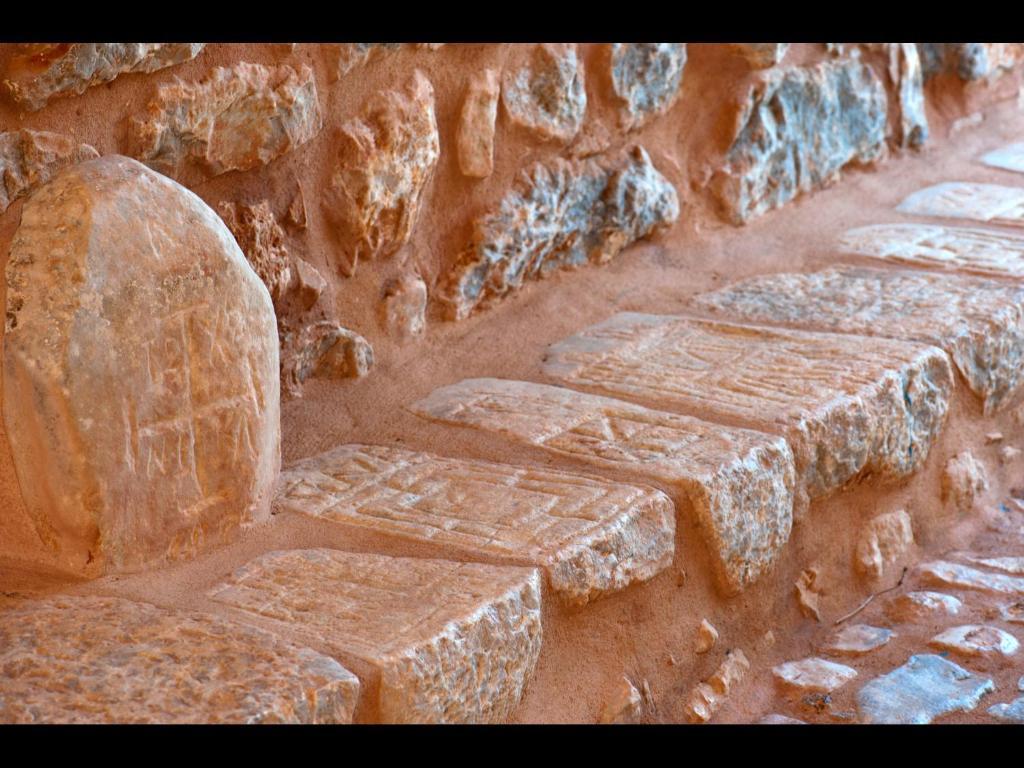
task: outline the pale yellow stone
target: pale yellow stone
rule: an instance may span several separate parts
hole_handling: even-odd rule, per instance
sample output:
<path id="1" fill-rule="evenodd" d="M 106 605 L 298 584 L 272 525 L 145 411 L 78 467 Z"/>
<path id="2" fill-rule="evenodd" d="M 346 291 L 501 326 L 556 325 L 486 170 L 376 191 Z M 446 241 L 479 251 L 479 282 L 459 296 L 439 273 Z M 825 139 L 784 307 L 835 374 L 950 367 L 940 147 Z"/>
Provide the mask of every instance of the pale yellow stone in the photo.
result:
<path id="1" fill-rule="evenodd" d="M 695 650 L 699 655 L 710 651 L 718 640 L 719 634 L 716 628 L 705 619 L 703 619 L 698 630 L 698 637 Z"/>
<path id="2" fill-rule="evenodd" d="M 640 717 L 642 713 L 642 695 L 628 678 L 623 677 L 613 697 L 604 707 L 600 720 L 601 724 L 618 724 L 635 723 Z"/>
<path id="3" fill-rule="evenodd" d="M 987 474 L 984 466 L 967 450 L 948 460 L 941 477 L 941 496 L 944 502 L 951 502 L 959 514 L 967 514 L 974 509 L 978 499 L 988 488 Z"/>
<path id="4" fill-rule="evenodd" d="M 819 574 L 818 569 L 810 568 L 802 571 L 795 585 L 798 604 L 803 615 L 821 622 L 819 604 L 820 595 L 815 589 L 816 582 Z"/>
<path id="5" fill-rule="evenodd" d="M 457 153 L 460 169 L 466 177 L 484 178 L 493 172 L 494 142 L 495 126 L 500 88 L 497 70 L 486 69 L 471 76 L 463 104 L 456 139 Z"/>
<path id="6" fill-rule="evenodd" d="M 749 662 L 740 648 L 727 652 L 725 659 L 711 677 L 705 682 L 700 683 L 695 687 L 685 708 L 686 714 L 691 723 L 701 723 L 709 721 L 718 710 L 724 705 L 735 686 L 741 682 L 750 667 Z"/>
<path id="7" fill-rule="evenodd" d="M 873 579 L 880 579 L 889 567 L 899 560 L 914 543 L 911 517 L 904 509 L 875 516 L 862 530 L 855 554 L 855 564 L 859 573 Z"/>

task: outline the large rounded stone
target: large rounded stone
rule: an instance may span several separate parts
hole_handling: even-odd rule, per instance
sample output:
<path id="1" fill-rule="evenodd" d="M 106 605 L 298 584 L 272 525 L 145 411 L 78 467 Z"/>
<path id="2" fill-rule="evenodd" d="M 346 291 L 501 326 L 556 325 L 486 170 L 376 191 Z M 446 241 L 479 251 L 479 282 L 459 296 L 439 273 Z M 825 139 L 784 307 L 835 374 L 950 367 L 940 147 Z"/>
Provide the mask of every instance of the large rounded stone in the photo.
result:
<path id="1" fill-rule="evenodd" d="M 137 569 L 147 563 L 188 557 L 207 545 L 227 539 L 242 524 L 268 518 L 271 493 L 280 466 L 278 345 L 275 315 L 268 292 L 215 212 L 190 191 L 127 157 L 109 156 L 66 169 L 26 201 L 8 264 L 3 413 L 22 493 L 40 536 L 69 567 L 94 573 Z"/>

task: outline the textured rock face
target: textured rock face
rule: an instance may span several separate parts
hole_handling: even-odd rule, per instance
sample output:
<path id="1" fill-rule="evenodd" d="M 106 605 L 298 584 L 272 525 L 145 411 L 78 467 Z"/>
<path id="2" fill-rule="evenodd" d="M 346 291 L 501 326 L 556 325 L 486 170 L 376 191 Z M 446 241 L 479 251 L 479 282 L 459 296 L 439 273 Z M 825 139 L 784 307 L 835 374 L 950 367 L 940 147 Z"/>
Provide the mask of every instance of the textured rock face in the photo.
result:
<path id="1" fill-rule="evenodd" d="M 299 331 L 290 331 L 284 334 L 281 343 L 281 383 L 284 395 L 291 398 L 301 398 L 303 385 L 310 377 L 333 379 L 360 378 L 370 371 L 374 363 L 373 349 L 369 342 L 357 333 L 329 320 L 323 320 L 306 325 Z"/>
<path id="2" fill-rule="evenodd" d="M 1024 557 L 1012 557 L 980 558 L 969 555 L 966 559 L 973 563 L 992 569 L 1015 575 L 1024 575 Z"/>
<path id="3" fill-rule="evenodd" d="M 601 724 L 619 724 L 634 723 L 638 721 L 642 713 L 642 699 L 641 694 L 629 679 L 624 677 L 621 682 L 614 696 L 603 708 L 600 720 Z"/>
<path id="4" fill-rule="evenodd" d="M 545 571 L 551 588 L 569 603 L 580 604 L 651 577 L 670 565 L 674 552 L 674 508 L 668 497 L 658 491 L 606 482 L 562 472 L 536 470 L 486 462 L 450 459 L 394 448 L 348 445 L 297 463 L 282 474 L 277 504 L 280 508 L 351 526 L 363 527 L 403 538 L 424 540 L 487 558 L 540 565 Z"/>
<path id="5" fill-rule="evenodd" d="M 755 277 L 713 293 L 699 295 L 693 302 L 696 307 L 737 319 L 814 330 L 868 335 L 926 342 L 945 349 L 972 391 L 982 398 L 986 415 L 990 415 L 1018 392 L 1024 369 L 1024 289 L 1001 282 L 909 271 L 842 268 L 807 274 L 785 273 Z"/>
<path id="6" fill-rule="evenodd" d="M 887 674 L 870 681 L 858 693 L 857 704 L 861 722 L 869 724 L 929 724 L 935 718 L 948 713 L 970 711 L 977 707 L 983 695 L 995 689 L 992 679 L 980 677 L 937 655 L 927 654 L 911 656 L 907 663 Z"/>
<path id="7" fill-rule="evenodd" d="M 916 591 L 906 593 L 890 600 L 886 605 L 886 615 L 892 620 L 898 622 L 909 622 L 930 621 L 937 617 L 953 616 L 958 614 L 963 603 L 954 596 L 942 593 L 929 591 Z"/>
<path id="8" fill-rule="evenodd" d="M 13 99 L 31 110 L 41 109 L 52 97 L 81 94 L 89 87 L 108 82 L 125 73 L 150 73 L 195 58 L 206 44 L 200 43 L 67 43 L 61 44 L 27 44 L 13 56 L 4 82 Z"/>
<path id="9" fill-rule="evenodd" d="M 1024 237 L 1008 235 L 993 230 L 913 224 L 890 224 L 863 227 L 845 232 L 838 246 L 844 252 L 876 258 L 888 262 L 939 269 L 954 270 L 998 277 L 1024 278 Z"/>
<path id="10" fill-rule="evenodd" d="M 829 654 L 843 656 L 860 656 L 886 645 L 895 635 L 891 630 L 863 624 L 847 625 L 835 635 L 826 649 Z"/>
<path id="11" fill-rule="evenodd" d="M 1020 697 L 1009 703 L 1003 703 L 994 705 L 987 710 L 990 715 L 1004 721 L 1020 724 L 1024 724 L 1024 697 Z"/>
<path id="12" fill-rule="evenodd" d="M 817 658 L 809 658 L 798 661 L 787 662 L 773 668 L 773 675 L 780 686 L 789 691 L 801 694 L 814 693 L 828 694 L 845 684 L 857 676 L 856 670 L 844 665 Z"/>
<path id="13" fill-rule="evenodd" d="M 827 494 L 867 471 L 890 477 L 906 477 L 922 465 L 944 422 L 953 382 L 947 356 L 937 348 L 889 340 L 743 326 L 674 316 L 622 313 L 550 347 L 543 366 L 544 373 L 571 386 L 587 387 L 640 400 L 652 406 L 734 422 L 786 436 L 796 458 L 798 502 Z"/>
<path id="14" fill-rule="evenodd" d="M 758 69 L 762 69 L 774 66 L 781 62 L 790 47 L 790 43 L 737 43 L 730 46 L 746 59 L 751 66 Z"/>
<path id="15" fill-rule="evenodd" d="M 971 219 L 980 222 L 1013 226 L 1024 226 L 1024 189 L 993 184 L 961 182 L 945 182 L 928 187 L 911 194 L 897 206 L 897 210 L 909 214 L 938 217 Z"/>
<path id="16" fill-rule="evenodd" d="M 1024 45 L 1016 43 L 917 43 L 917 45 L 927 78 L 945 72 L 949 72 L 966 81 L 973 81 L 1000 75 L 1018 64 L 1024 57 Z"/>
<path id="17" fill-rule="evenodd" d="M 939 586 L 968 589 L 997 594 L 1024 595 L 1024 578 L 989 573 L 964 565 L 942 561 L 936 561 L 920 566 L 920 573 L 927 583 Z"/>
<path id="18" fill-rule="evenodd" d="M 863 529 L 855 554 L 855 564 L 858 572 L 872 579 L 880 579 L 888 568 L 897 562 L 914 543 L 913 532 L 910 515 L 903 509 L 875 516 Z"/>
<path id="19" fill-rule="evenodd" d="M 289 255 L 284 246 L 284 233 L 271 212 L 268 202 L 264 200 L 255 206 L 231 202 L 222 202 L 218 210 L 253 269 L 267 287 L 275 305 L 281 300 L 292 281 L 292 274 Z"/>
<path id="20" fill-rule="evenodd" d="M 77 143 L 71 137 L 55 133 L 23 129 L 0 133 L 0 215 L 16 200 L 28 194 L 51 179 L 63 167 L 99 157 L 99 153 L 91 145 Z"/>
<path id="21" fill-rule="evenodd" d="M 323 196 L 324 211 L 335 230 L 341 252 L 340 270 L 346 275 L 352 275 L 360 259 L 383 258 L 394 254 L 409 240 L 418 212 L 423 192 L 440 154 L 432 85 L 418 70 L 403 91 L 389 91 L 377 96 L 362 117 L 348 121 L 340 130 L 336 166 Z"/>
<path id="22" fill-rule="evenodd" d="M 333 49 L 334 57 L 333 75 L 336 80 L 342 78 L 357 68 L 368 63 L 381 60 L 400 50 L 405 44 L 413 47 L 432 51 L 442 47 L 445 43 L 417 43 L 411 44 L 374 42 L 368 43 L 363 43 L 352 43 L 330 44 L 329 48 Z"/>
<path id="23" fill-rule="evenodd" d="M 457 136 L 457 150 L 460 169 L 464 175 L 479 178 L 485 178 L 493 172 L 494 138 L 500 88 L 498 74 L 495 70 L 488 69 L 471 77 L 463 104 Z"/>
<path id="24" fill-rule="evenodd" d="M 740 683 L 751 666 L 741 649 L 736 649 L 727 653 L 725 659 L 713 675 L 705 682 L 698 684 L 694 689 L 686 706 L 687 718 L 693 723 L 703 723 L 708 721 L 727 700 L 735 685 Z"/>
<path id="25" fill-rule="evenodd" d="M 985 154 L 980 160 L 988 166 L 1024 173 L 1024 143 L 1014 143 Z"/>
<path id="26" fill-rule="evenodd" d="M 653 118 L 668 111 L 678 98 L 687 56 L 685 43 L 615 43 L 610 45 L 611 77 L 614 92 L 623 103 L 622 120 L 627 129 L 638 128 Z"/>
<path id="27" fill-rule="evenodd" d="M 4 613 L 0 628 L 0 666 L 5 672 L 0 692 L 0 723 L 350 723 L 360 687 L 357 678 L 333 659 L 252 628 L 203 615 L 161 610 L 148 604 L 103 597 L 60 597 L 27 604 Z"/>
<path id="28" fill-rule="evenodd" d="M 531 130 L 544 139 L 568 141 L 578 133 L 583 123 L 587 102 L 582 64 L 577 58 L 575 44 L 542 44 L 536 46 L 527 65 L 516 70 L 508 69 L 503 76 L 502 101 L 511 120 Z"/>
<path id="29" fill-rule="evenodd" d="M 644 149 L 637 147 L 627 156 L 615 161 L 589 159 L 575 162 L 558 159 L 548 164 L 537 163 L 522 175 L 496 209 L 475 221 L 472 244 L 458 259 L 449 278 L 449 314 L 455 319 L 466 318 L 480 303 L 502 297 L 520 288 L 525 280 L 544 277 L 556 269 L 609 261 L 628 245 L 674 223 L 679 215 L 679 201 L 674 187 L 653 165 Z"/>
<path id="30" fill-rule="evenodd" d="M 420 335 L 424 331 L 426 324 L 427 288 L 423 279 L 417 275 L 406 273 L 386 286 L 382 306 L 384 324 L 391 334 L 401 339 Z"/>
<path id="31" fill-rule="evenodd" d="M 241 569 L 209 594 L 213 599 L 266 619 L 327 649 L 355 670 L 367 691 L 374 693 L 380 721 L 392 723 L 501 722 L 515 709 L 537 661 L 542 640 L 539 573 L 535 570 L 424 559 L 397 558 L 320 549 L 276 552 L 261 557 Z"/>
<path id="32" fill-rule="evenodd" d="M 749 95 L 737 123 L 737 133 L 726 156 L 726 164 L 716 179 L 717 193 L 730 219 L 737 225 L 790 201 L 798 194 L 816 189 L 837 180 L 841 168 L 850 163 L 867 163 L 880 159 L 884 152 L 887 100 L 883 83 L 866 65 L 855 59 L 821 64 L 810 68 L 786 68 L 770 71 Z"/>
<path id="33" fill-rule="evenodd" d="M 297 71 L 290 66 L 268 67 L 256 64 L 240 63 L 229 67 L 218 67 L 200 82 L 176 82 L 159 86 L 156 97 L 149 105 L 146 118 L 133 120 L 134 157 L 159 171 L 177 177 L 184 169 L 187 162 L 195 163 L 208 174 L 215 175 L 234 170 L 245 171 L 262 166 L 311 140 L 323 127 L 313 71 L 305 64 Z"/>
<path id="34" fill-rule="evenodd" d="M 949 460 L 942 475 L 941 493 L 943 501 L 951 502 L 960 514 L 966 514 L 972 511 L 978 498 L 988 489 L 987 474 L 983 466 L 968 450 Z"/>
<path id="35" fill-rule="evenodd" d="M 931 639 L 929 645 L 943 651 L 950 651 L 968 657 L 982 656 L 987 657 L 1012 656 L 1020 647 L 1019 641 L 1012 635 L 996 627 L 976 625 L 964 625 L 945 630 Z"/>
<path id="36" fill-rule="evenodd" d="M 902 147 L 918 147 L 924 144 L 928 137 L 929 132 L 925 106 L 922 69 L 917 47 L 912 43 L 888 43 L 890 59 L 889 66 L 889 76 L 898 89 L 899 125 L 899 142 Z"/>
<path id="37" fill-rule="evenodd" d="M 4 346 L 4 416 L 23 497 L 42 540 L 70 567 L 115 570 L 136 568 L 147 562 L 186 557 L 205 546 L 228 538 L 239 525 L 268 518 L 271 491 L 279 468 L 279 382 L 276 322 L 269 296 L 220 219 L 196 195 L 128 158 L 109 156 L 67 169 L 26 201 L 7 267 L 7 328 Z"/>
<path id="38" fill-rule="evenodd" d="M 772 568 L 791 532 L 794 473 L 792 456 L 784 440 L 755 432 L 718 426 L 691 418 L 650 410 L 620 401 L 539 384 L 493 379 L 472 379 L 439 389 L 411 408 L 423 417 L 500 433 L 516 441 L 542 447 L 554 453 L 625 472 L 644 480 L 668 484 L 690 503 L 709 548 L 720 584 L 730 593 L 738 592 Z"/>

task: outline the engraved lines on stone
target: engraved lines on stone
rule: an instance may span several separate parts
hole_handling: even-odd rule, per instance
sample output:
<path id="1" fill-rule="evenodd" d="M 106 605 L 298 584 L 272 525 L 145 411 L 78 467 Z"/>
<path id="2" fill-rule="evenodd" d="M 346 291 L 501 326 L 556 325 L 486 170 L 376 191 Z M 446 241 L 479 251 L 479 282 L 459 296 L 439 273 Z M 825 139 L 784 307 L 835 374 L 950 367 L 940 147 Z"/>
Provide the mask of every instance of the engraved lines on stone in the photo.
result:
<path id="1" fill-rule="evenodd" d="M 986 274 L 1024 276 L 1024 238 L 971 228 L 929 227 L 914 225 L 878 225 L 851 230 L 844 234 L 839 247 L 849 252 L 905 263 L 947 267 L 959 267 Z"/>

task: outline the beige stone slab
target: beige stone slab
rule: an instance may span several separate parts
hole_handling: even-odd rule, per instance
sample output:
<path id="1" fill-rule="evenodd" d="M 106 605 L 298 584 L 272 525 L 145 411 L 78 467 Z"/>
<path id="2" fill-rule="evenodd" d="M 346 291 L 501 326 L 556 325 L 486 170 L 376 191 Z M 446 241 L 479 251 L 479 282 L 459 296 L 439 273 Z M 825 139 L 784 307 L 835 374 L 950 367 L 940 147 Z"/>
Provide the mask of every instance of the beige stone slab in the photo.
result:
<path id="1" fill-rule="evenodd" d="M 676 316 L 622 313 L 549 347 L 543 368 L 544 373 L 570 386 L 581 386 L 643 402 L 648 405 L 781 434 L 788 439 L 796 460 L 798 503 L 830 493 L 865 472 L 892 478 L 906 477 L 921 467 L 945 421 L 952 384 L 952 371 L 946 354 L 935 347 L 903 341 L 741 325 Z"/>
<path id="2" fill-rule="evenodd" d="M 996 627 L 980 625 L 964 625 L 950 628 L 933 637 L 929 642 L 932 647 L 968 656 L 981 656 L 985 657 L 1010 656 L 1016 653 L 1020 646 L 1019 641 L 1012 635 Z"/>
<path id="3" fill-rule="evenodd" d="M 981 162 L 988 166 L 1012 171 L 1024 173 L 1024 143 L 1013 143 L 987 153 L 981 157 Z"/>
<path id="4" fill-rule="evenodd" d="M 553 589 L 569 603 L 582 604 L 601 595 L 650 578 L 671 564 L 674 553 L 675 515 L 671 499 L 657 490 L 598 480 L 564 472 L 434 456 L 391 447 L 344 445 L 291 466 L 282 474 L 276 506 L 334 522 L 455 547 L 492 558 L 542 566 Z"/>
<path id="5" fill-rule="evenodd" d="M 694 306 L 731 319 L 811 330 L 876 336 L 929 343 L 946 350 L 971 390 L 982 399 L 988 415 L 1018 392 L 1024 373 L 1024 287 L 974 277 L 945 275 L 921 271 L 905 271 L 840 267 L 807 274 L 789 273 L 757 276 L 722 289 L 695 297 Z"/>
<path id="6" fill-rule="evenodd" d="M 267 632 L 201 614 L 163 610 L 151 605 L 117 598 L 64 596 L 24 604 L 0 615 L 0 723 L 350 723 L 360 687 L 357 678 L 335 660 L 289 642 Z"/>
<path id="7" fill-rule="evenodd" d="M 1024 595 L 1024 578 L 982 571 L 965 565 L 943 561 L 936 561 L 923 564 L 920 568 L 920 572 L 926 583 L 941 586 L 962 588 L 997 594 Z"/>
<path id="8" fill-rule="evenodd" d="M 932 591 L 912 591 L 891 599 L 886 605 L 886 615 L 892 620 L 898 622 L 911 622 L 928 621 L 957 615 L 963 605 L 960 600 L 951 595 Z"/>
<path id="9" fill-rule="evenodd" d="M 773 668 L 772 672 L 779 686 L 791 693 L 805 694 L 810 693 L 828 694 L 845 684 L 857 676 L 857 671 L 847 666 L 815 657 L 795 661 L 787 662 Z"/>
<path id="10" fill-rule="evenodd" d="M 1024 237 L 986 229 L 918 224 L 884 224 L 863 227 L 847 231 L 839 241 L 839 251 L 874 258 L 889 262 L 936 269 L 953 270 L 982 275 L 1017 279 L 1024 277 Z"/>
<path id="11" fill-rule="evenodd" d="M 629 473 L 644 479 L 668 485 L 691 502 L 723 588 L 730 592 L 740 591 L 769 569 L 789 537 L 792 521 L 794 471 L 792 455 L 784 440 L 748 430 L 723 427 L 689 417 L 652 410 L 618 400 L 535 383 L 494 379 L 470 379 L 439 389 L 410 408 L 421 417 L 495 432 L 522 443 L 542 447 L 550 452 Z"/>
<path id="12" fill-rule="evenodd" d="M 254 560 L 208 593 L 215 601 L 232 606 L 249 615 L 263 617 L 335 655 L 359 674 L 368 690 L 375 693 L 378 717 L 386 723 L 499 722 L 507 718 L 518 704 L 538 658 L 542 639 L 539 572 L 534 569 L 351 553 L 322 549 L 273 552 Z"/>
<path id="13" fill-rule="evenodd" d="M 945 182 L 922 189 L 906 197 L 895 209 L 903 213 L 935 217 L 968 219 L 980 222 L 1012 226 L 1024 226 L 1024 188 L 992 184 L 961 182 Z"/>

